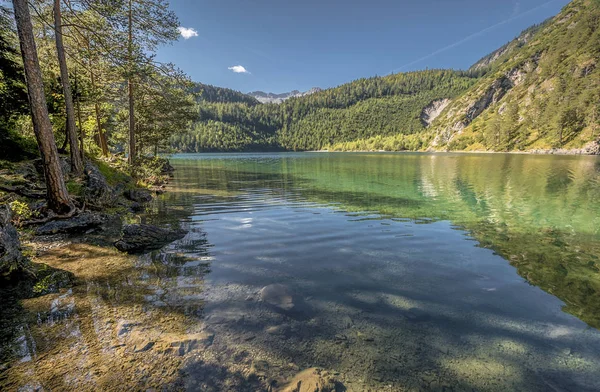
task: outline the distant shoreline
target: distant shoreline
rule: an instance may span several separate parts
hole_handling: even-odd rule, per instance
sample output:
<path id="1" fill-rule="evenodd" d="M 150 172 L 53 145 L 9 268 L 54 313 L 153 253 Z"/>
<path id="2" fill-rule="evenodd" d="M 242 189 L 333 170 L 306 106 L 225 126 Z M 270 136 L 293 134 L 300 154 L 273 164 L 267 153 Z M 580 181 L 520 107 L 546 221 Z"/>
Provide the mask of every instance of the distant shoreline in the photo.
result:
<path id="1" fill-rule="evenodd" d="M 217 151 L 195 152 L 178 152 L 167 154 L 166 155 L 171 157 L 178 154 L 257 154 L 280 153 L 421 153 L 444 154 L 449 153 L 472 154 L 505 154 L 528 155 L 549 155 L 572 156 L 600 156 L 600 144 L 598 144 L 597 150 L 592 150 L 587 148 L 575 149 L 554 149 L 542 150 L 516 151 L 487 151 L 483 150 L 473 151 L 448 151 L 426 150 L 417 151 L 407 150 L 397 151 L 375 150 L 332 151 L 328 150 L 285 151 Z"/>
<path id="2" fill-rule="evenodd" d="M 529 155 L 550 155 L 573 156 L 600 156 L 600 151 L 596 152 L 590 152 L 583 149 L 571 149 L 567 150 L 561 149 L 553 149 L 549 150 L 541 150 L 519 151 L 466 151 L 462 150 L 458 151 L 439 151 L 435 150 L 417 151 L 411 151 L 407 150 L 399 151 L 371 150 L 340 151 L 319 150 L 305 151 L 302 152 L 325 153 L 333 152 L 338 153 L 443 153 L 479 154 L 506 154 Z"/>

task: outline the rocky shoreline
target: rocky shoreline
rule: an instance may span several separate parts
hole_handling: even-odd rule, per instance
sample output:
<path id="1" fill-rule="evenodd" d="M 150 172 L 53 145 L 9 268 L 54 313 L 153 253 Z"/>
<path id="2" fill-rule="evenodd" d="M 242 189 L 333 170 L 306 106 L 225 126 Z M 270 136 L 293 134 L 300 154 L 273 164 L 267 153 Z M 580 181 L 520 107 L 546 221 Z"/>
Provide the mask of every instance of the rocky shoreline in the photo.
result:
<path id="1" fill-rule="evenodd" d="M 78 206 L 78 213 L 64 219 L 49 215 L 45 219 L 45 189 L 39 160 L 19 162 L 0 170 L 0 202 L 0 278 L 3 292 L 9 292 L 18 298 L 26 298 L 51 292 L 67 286 L 73 282 L 73 275 L 51 270 L 42 264 L 38 265 L 32 262 L 21 245 L 22 239 L 29 243 L 62 235 L 68 237 L 75 236 L 84 237 L 92 233 L 104 231 L 108 223 L 123 233 L 118 241 L 119 244 L 127 244 L 132 234 L 137 235 L 136 251 L 142 251 L 159 248 L 170 242 L 182 237 L 185 233 L 167 228 L 156 228 L 148 225 L 142 226 L 130 225 L 121 230 L 121 219 L 113 220 L 114 215 L 123 217 L 144 211 L 147 204 L 153 200 L 153 194 L 163 193 L 166 185 L 174 169 L 167 160 L 163 160 L 157 177 L 148 188 L 136 188 L 134 180 L 127 175 L 101 162 L 88 161 L 85 166 L 84 177 L 74 178 L 69 175 L 69 164 L 67 158 L 61 158 L 61 162 L 73 202 Z M 98 165 L 104 165 L 104 171 L 119 177 L 109 182 Z"/>
<path id="2" fill-rule="evenodd" d="M 291 359 L 267 358 L 263 352 L 255 352 L 252 343 L 266 338 L 281 337 L 291 332 L 287 324 L 271 326 L 264 331 L 234 331 L 245 322 L 215 309 L 208 317 L 196 317 L 204 312 L 202 303 L 191 306 L 185 298 L 195 298 L 194 290 L 204 290 L 201 281 L 188 283 L 181 311 L 173 301 L 162 298 L 164 290 L 147 278 L 156 274 L 167 283 L 168 275 L 154 269 L 171 268 L 168 263 L 146 264 L 151 257 L 168 257 L 168 251 L 153 252 L 187 235 L 185 230 L 141 224 L 126 224 L 126 216 L 134 216 L 149 205 L 157 192 L 111 183 L 94 164 L 88 164 L 79 198 L 87 207 L 85 211 L 69 219 L 58 219 L 39 224 L 16 228 L 21 223 L 6 204 L 0 211 L 0 265 L 13 265 L 11 275 L 1 275 L 11 287 L 24 286 L 14 290 L 3 284 L 2 298 L 10 297 L 10 304 L 0 307 L 3 322 L 0 328 L 3 355 L 0 359 L 0 389 L 47 388 L 54 390 L 97 388 L 105 390 L 129 389 L 162 387 L 175 390 L 185 389 L 214 391 L 229 390 L 300 392 L 314 391 L 329 392 L 346 390 L 336 374 L 319 368 L 301 368 Z M 238 293 L 247 297 L 245 303 L 256 317 L 294 312 L 304 304 L 286 285 L 274 284 L 253 293 Z M 5 345 L 7 340 L 32 343 L 22 347 Z M 33 175 L 28 183 L 22 183 L 23 189 L 33 189 L 35 180 Z M 202 279 L 204 265 L 196 272 L 189 279 Z"/>
<path id="3" fill-rule="evenodd" d="M 584 155 L 595 156 L 600 155 L 600 141 L 587 143 L 584 147 L 576 149 L 555 148 L 543 149 L 533 149 L 525 151 L 500 151 L 478 150 L 467 151 L 463 150 L 437 150 L 432 148 L 422 151 L 413 151 L 407 150 L 397 151 L 375 150 L 329 151 L 331 150 L 325 150 L 307 151 L 310 152 L 317 152 L 321 153 L 334 152 L 367 153 L 383 153 L 387 152 L 402 153 L 420 152 L 425 153 L 453 153 L 476 154 L 514 154 L 537 155 Z"/>

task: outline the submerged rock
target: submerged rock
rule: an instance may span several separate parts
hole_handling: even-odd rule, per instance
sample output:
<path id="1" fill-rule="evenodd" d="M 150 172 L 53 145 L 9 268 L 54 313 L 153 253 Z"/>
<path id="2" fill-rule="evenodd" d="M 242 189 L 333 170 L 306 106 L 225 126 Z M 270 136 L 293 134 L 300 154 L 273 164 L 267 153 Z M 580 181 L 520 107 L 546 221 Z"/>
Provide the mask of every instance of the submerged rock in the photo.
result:
<path id="1" fill-rule="evenodd" d="M 40 235 L 67 234 L 85 234 L 88 230 L 96 228 L 103 224 L 106 220 L 106 216 L 100 214 L 96 214 L 88 212 L 84 212 L 70 219 L 51 221 L 44 224 L 36 229 L 35 234 Z"/>
<path id="2" fill-rule="evenodd" d="M 86 203 L 96 207 L 108 207 L 113 205 L 116 199 L 115 192 L 113 188 L 108 183 L 105 177 L 96 166 L 88 162 L 87 162 L 84 170 L 87 180 L 86 186 L 84 192 L 84 199 Z"/>
<path id="3" fill-rule="evenodd" d="M 173 230 L 160 228 L 155 226 L 139 224 L 128 225 L 123 228 L 123 237 L 114 244 L 117 249 L 123 252 L 133 253 L 137 253 L 146 251 L 159 249 L 168 244 L 185 236 L 186 232 L 182 230 Z"/>
<path id="4" fill-rule="evenodd" d="M 259 293 L 260 299 L 262 301 L 270 304 L 284 310 L 291 310 L 294 306 L 293 296 L 287 286 L 280 284 L 272 284 L 262 288 Z"/>
<path id="5" fill-rule="evenodd" d="M 172 337 L 166 336 L 163 343 L 165 347 L 162 351 L 165 353 L 177 356 L 183 356 L 197 349 L 205 349 L 211 345 L 212 345 L 214 338 L 214 334 L 207 332 L 199 332 L 201 333 L 189 334 L 178 337 L 174 336 Z"/>
<path id="6" fill-rule="evenodd" d="M 73 286 L 75 283 L 75 275 L 71 272 L 59 269 L 43 264 L 34 264 L 34 271 L 36 278 L 32 295 L 37 296 L 45 295 L 51 293 L 57 293 L 61 289 Z"/>
<path id="7" fill-rule="evenodd" d="M 337 381 L 327 372 L 317 368 L 310 368 L 300 372 L 281 388 L 278 389 L 279 392 L 325 392 L 344 391 L 345 389 L 341 383 Z"/>

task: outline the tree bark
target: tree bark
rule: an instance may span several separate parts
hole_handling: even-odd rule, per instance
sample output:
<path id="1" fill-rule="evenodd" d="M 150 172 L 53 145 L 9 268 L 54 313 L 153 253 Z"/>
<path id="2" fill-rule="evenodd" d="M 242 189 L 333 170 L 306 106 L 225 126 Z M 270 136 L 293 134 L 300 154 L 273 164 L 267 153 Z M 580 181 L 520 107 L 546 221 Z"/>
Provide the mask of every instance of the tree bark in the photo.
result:
<path id="1" fill-rule="evenodd" d="M 96 93 L 97 93 L 96 81 L 91 59 L 91 57 L 88 57 L 88 66 L 90 74 L 90 79 L 92 87 L 92 91 L 94 92 L 94 105 L 97 128 L 97 133 L 96 137 L 97 143 L 101 149 L 103 156 L 108 156 L 109 154 L 108 146 L 106 136 L 102 128 L 100 109 L 100 107 Z M 88 38 L 86 38 L 86 42 L 88 51 L 91 55 L 91 47 L 90 42 Z"/>
<path id="2" fill-rule="evenodd" d="M 133 77 L 133 41 L 132 0 L 129 0 L 129 9 L 128 20 L 129 24 L 128 41 L 128 69 L 128 90 L 129 112 L 129 151 L 128 162 L 131 166 L 135 163 L 136 151 L 134 105 L 134 88 L 132 79 Z"/>
<path id="3" fill-rule="evenodd" d="M 69 141 L 71 164 L 71 171 L 75 174 L 80 176 L 83 172 L 83 164 L 79 150 L 76 126 L 75 113 L 71 87 L 69 79 L 68 70 L 64 48 L 62 30 L 62 19 L 60 5 L 60 0 L 54 0 L 54 14 L 55 34 L 56 46 L 63 90 L 65 100 L 66 114 L 67 119 L 66 124 L 66 128 Z"/>
<path id="4" fill-rule="evenodd" d="M 28 4 L 27 0 L 12 0 L 13 7 L 23 61 L 34 130 L 43 164 L 49 208 L 59 214 L 68 213 L 74 209 L 65 185 L 64 178 L 60 165 L 58 152 L 55 142 L 44 93 L 42 76 L 39 63 Z"/>
<path id="5" fill-rule="evenodd" d="M 78 126 L 80 131 L 79 138 L 80 147 L 80 151 L 82 162 L 84 161 L 84 148 L 85 132 L 83 128 L 81 113 L 80 101 L 78 95 L 77 102 L 77 108 Z"/>

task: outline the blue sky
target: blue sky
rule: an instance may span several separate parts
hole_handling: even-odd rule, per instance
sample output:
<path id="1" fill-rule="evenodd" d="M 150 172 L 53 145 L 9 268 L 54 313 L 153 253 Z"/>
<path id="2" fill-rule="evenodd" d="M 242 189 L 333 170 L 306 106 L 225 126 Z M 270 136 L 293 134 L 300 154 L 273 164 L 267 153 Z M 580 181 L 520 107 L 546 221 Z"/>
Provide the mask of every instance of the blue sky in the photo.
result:
<path id="1" fill-rule="evenodd" d="M 328 88 L 359 78 L 429 68 L 446 68 L 465 69 L 482 57 L 517 36 L 520 31 L 558 13 L 569 0 L 352 0 L 348 1 L 332 0 L 171 0 L 171 8 L 177 13 L 182 27 L 190 30 L 182 30 L 189 38 L 182 37 L 176 42 L 159 50 L 158 59 L 175 63 L 196 81 L 246 92 L 257 90 L 280 93 L 296 89 L 302 91 L 315 87 Z"/>

